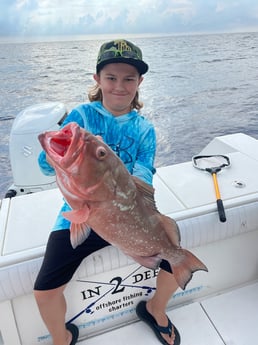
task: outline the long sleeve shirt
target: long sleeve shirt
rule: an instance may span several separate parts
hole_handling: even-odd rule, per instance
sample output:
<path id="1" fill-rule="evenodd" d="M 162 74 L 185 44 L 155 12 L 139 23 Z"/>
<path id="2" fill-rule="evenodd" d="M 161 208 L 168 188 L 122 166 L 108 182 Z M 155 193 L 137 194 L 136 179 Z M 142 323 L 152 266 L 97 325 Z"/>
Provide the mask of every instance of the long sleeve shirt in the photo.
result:
<path id="1" fill-rule="evenodd" d="M 112 150 L 117 154 L 124 163 L 129 172 L 133 175 L 136 176 L 148 184 L 152 184 L 153 173 L 155 173 L 154 162 L 156 147 L 156 138 L 154 128 L 152 124 L 135 110 L 133 110 L 129 113 L 119 116 L 114 116 L 104 108 L 101 102 L 92 102 L 80 105 L 72 110 L 62 124 L 62 127 L 71 122 L 75 122 L 80 126 L 95 135 L 100 135 L 105 143 L 109 145 Z M 62 216 L 62 212 L 70 210 L 69 206 L 65 201 L 63 206 L 59 213 L 55 224 L 53 230 L 69 229 L 71 223 Z M 55 172 L 52 166 L 47 162 L 45 152 L 42 150 L 38 160 L 41 171 L 46 175 L 54 175 Z"/>

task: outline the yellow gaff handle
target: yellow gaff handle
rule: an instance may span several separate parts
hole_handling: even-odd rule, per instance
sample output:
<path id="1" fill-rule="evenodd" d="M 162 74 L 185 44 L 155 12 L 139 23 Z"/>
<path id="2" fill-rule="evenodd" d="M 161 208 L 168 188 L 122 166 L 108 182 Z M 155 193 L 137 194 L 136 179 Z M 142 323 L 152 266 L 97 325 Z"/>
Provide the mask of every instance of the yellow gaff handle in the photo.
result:
<path id="1" fill-rule="evenodd" d="M 224 209 L 223 202 L 222 202 L 219 190 L 217 178 L 217 174 L 216 173 L 212 173 L 213 180 L 216 194 L 217 203 L 217 207 L 219 215 L 219 218 L 221 222 L 225 222 L 226 220 L 225 210 Z"/>
<path id="2" fill-rule="evenodd" d="M 221 199 L 219 188 L 217 179 L 217 175 L 216 173 L 212 173 L 213 180 L 214 184 L 215 191 L 217 200 L 220 199 Z"/>

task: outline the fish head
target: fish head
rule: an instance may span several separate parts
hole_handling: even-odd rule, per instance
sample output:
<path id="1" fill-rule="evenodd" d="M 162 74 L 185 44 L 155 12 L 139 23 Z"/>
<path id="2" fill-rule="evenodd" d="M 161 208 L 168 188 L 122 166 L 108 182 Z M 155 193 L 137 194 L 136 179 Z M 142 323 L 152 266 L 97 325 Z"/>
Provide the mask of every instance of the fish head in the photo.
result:
<path id="1" fill-rule="evenodd" d="M 97 197 L 102 199 L 114 191 L 118 174 L 125 169 L 116 155 L 103 141 L 89 132 L 79 126 L 75 123 L 70 123 L 58 131 L 51 131 L 40 134 L 38 138 L 47 155 L 49 163 L 53 166 L 56 172 L 58 185 L 65 196 L 77 194 L 76 196 L 84 199 Z"/>

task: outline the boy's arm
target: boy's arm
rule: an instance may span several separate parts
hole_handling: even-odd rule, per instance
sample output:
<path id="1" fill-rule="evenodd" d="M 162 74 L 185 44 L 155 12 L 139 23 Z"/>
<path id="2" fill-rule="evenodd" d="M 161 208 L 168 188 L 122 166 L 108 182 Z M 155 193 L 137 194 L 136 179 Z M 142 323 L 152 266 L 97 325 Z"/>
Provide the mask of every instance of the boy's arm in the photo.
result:
<path id="1" fill-rule="evenodd" d="M 139 178 L 145 182 L 151 185 L 152 185 L 153 175 L 155 174 L 156 170 L 154 167 L 154 162 L 156 150 L 156 137 L 155 132 L 153 127 L 150 127 L 147 132 L 143 135 L 137 155 L 136 162 L 135 162 L 132 174 L 133 175 Z"/>

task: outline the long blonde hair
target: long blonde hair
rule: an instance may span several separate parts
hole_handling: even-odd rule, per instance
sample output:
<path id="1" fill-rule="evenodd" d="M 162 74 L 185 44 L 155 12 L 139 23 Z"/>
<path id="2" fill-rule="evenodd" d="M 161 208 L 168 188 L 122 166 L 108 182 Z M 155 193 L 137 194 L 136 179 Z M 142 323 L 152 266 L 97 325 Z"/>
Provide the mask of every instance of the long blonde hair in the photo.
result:
<path id="1" fill-rule="evenodd" d="M 102 102 L 103 98 L 102 91 L 98 84 L 95 85 L 89 89 L 88 96 L 90 102 L 97 101 L 98 101 Z M 140 110 L 143 106 L 143 104 L 139 99 L 139 91 L 137 90 L 134 98 L 131 105 L 131 110 L 136 109 L 136 110 Z"/>

